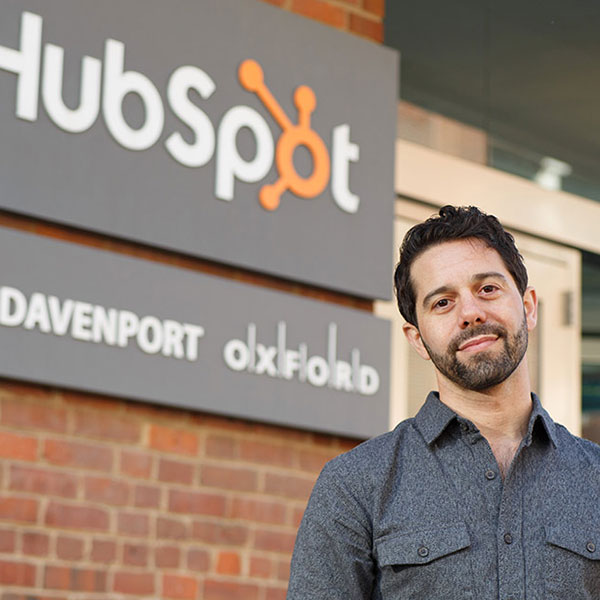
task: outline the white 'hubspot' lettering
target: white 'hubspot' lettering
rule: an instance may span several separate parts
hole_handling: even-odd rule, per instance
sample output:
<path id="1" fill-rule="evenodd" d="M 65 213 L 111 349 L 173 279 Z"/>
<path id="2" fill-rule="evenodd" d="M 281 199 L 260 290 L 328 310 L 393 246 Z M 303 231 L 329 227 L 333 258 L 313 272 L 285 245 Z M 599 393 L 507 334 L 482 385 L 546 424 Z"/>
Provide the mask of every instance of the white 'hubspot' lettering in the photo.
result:
<path id="1" fill-rule="evenodd" d="M 245 106 L 234 106 L 224 115 L 219 127 L 216 172 L 216 186 L 215 193 L 218 198 L 224 200 L 232 200 L 234 196 L 234 177 L 246 182 L 253 182 L 260 181 L 268 172 L 273 162 L 274 150 L 273 138 L 267 124 L 257 111 Z M 256 155 L 251 161 L 245 161 L 239 153 L 237 148 L 236 139 L 238 133 L 243 127 L 247 127 L 253 134 L 256 142 Z"/>
<path id="2" fill-rule="evenodd" d="M 189 100 L 187 94 L 190 89 L 196 90 L 203 99 L 208 99 L 213 93 L 216 87 L 214 81 L 201 69 L 191 66 L 182 66 L 174 71 L 169 80 L 167 90 L 168 100 L 172 109 L 193 132 L 196 138 L 195 144 L 187 144 L 180 133 L 176 132 L 170 135 L 164 144 L 171 156 L 184 165 L 190 167 L 199 167 L 209 162 L 214 153 L 215 139 L 214 129 L 209 119 L 205 113 Z"/>
<path id="3" fill-rule="evenodd" d="M 123 146 L 131 150 L 144 150 L 152 146 L 158 139 L 162 133 L 164 121 L 164 109 L 157 89 L 147 77 L 134 71 L 123 71 L 125 47 L 123 43 L 109 38 L 106 42 L 104 73 L 103 102 L 103 112 L 107 127 L 115 139 Z M 122 101 L 128 93 L 136 93 L 142 101 L 146 111 L 144 124 L 137 130 L 130 127 L 125 120 L 122 111 Z"/>
<path id="4" fill-rule="evenodd" d="M 19 118 L 30 121 L 36 121 L 38 114 L 38 94 L 42 31 L 42 17 L 25 11 L 22 15 L 20 34 L 20 51 L 0 46 L 0 68 L 18 74 L 16 98 L 16 114 Z"/>
<path id="5" fill-rule="evenodd" d="M 158 89 L 146 75 L 133 70 L 125 70 L 125 43 L 109 38 L 105 42 L 104 65 L 98 58 L 83 56 L 81 65 L 79 106 L 68 108 L 63 99 L 64 48 L 51 43 L 45 43 L 42 60 L 42 16 L 24 11 L 21 18 L 19 49 L 0 46 L 0 69 L 17 74 L 16 117 L 30 121 L 37 121 L 40 83 L 40 66 L 43 62 L 41 93 L 44 106 L 51 120 L 63 130 L 72 133 L 81 133 L 93 126 L 101 109 L 106 127 L 116 142 L 128 150 L 139 151 L 148 149 L 157 143 L 163 133 L 165 118 L 165 108 Z M 230 202 L 234 197 L 235 180 L 250 183 L 261 181 L 273 166 L 275 143 L 267 122 L 258 112 L 249 106 L 237 105 L 226 111 L 216 129 L 204 111 L 189 99 L 188 92 L 194 89 L 204 101 L 216 91 L 216 84 L 202 69 L 188 65 L 175 69 L 169 79 L 166 92 L 169 108 L 191 130 L 195 140 L 189 144 L 178 131 L 170 133 L 164 142 L 167 152 L 181 165 L 194 168 L 206 165 L 215 154 L 215 197 Z M 331 192 L 336 205 L 345 212 L 356 213 L 361 199 L 349 190 L 349 164 L 359 160 L 359 145 L 350 141 L 350 125 L 344 124 L 333 128 L 332 144 Z M 123 101 L 128 94 L 137 95 L 144 109 L 142 125 L 135 129 L 127 121 L 123 113 Z M 236 138 L 242 128 L 248 129 L 254 137 L 256 148 L 254 157 L 248 161 L 240 154 Z"/>
<path id="6" fill-rule="evenodd" d="M 77 109 L 71 109 L 66 106 L 62 98 L 64 59 L 64 51 L 61 47 L 46 43 L 44 58 L 44 69 L 42 93 L 45 108 L 53 122 L 64 130 L 73 133 L 84 132 L 92 126 L 98 115 L 100 102 L 101 62 L 96 58 L 85 56 L 82 61 L 81 78 L 81 91 L 80 104 Z"/>

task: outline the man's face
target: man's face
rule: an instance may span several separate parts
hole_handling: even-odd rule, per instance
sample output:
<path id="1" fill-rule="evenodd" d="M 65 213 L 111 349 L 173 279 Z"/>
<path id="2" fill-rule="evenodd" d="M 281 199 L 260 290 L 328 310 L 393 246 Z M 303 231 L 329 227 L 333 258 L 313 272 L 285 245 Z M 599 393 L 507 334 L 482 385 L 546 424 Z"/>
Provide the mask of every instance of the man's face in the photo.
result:
<path id="1" fill-rule="evenodd" d="M 528 288 L 523 299 L 498 253 L 477 239 L 445 242 L 427 249 L 414 262 L 411 268 L 411 280 L 415 291 L 418 328 L 405 324 L 405 332 L 410 342 L 424 358 L 431 358 L 439 375 L 464 389 L 480 391 L 491 388 L 505 381 L 520 365 L 527 348 L 528 332 L 535 326 L 536 314 L 535 292 Z"/>

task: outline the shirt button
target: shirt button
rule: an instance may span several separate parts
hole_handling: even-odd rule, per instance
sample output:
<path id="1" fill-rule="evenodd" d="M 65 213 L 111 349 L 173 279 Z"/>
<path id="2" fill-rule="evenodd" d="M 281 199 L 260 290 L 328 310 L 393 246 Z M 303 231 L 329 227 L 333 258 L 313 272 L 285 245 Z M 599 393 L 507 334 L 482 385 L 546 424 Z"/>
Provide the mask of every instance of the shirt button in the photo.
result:
<path id="1" fill-rule="evenodd" d="M 503 537 L 505 543 L 510 545 L 513 541 L 512 535 L 509 533 L 505 533 Z"/>
<path id="2" fill-rule="evenodd" d="M 496 475 L 496 474 L 492 469 L 488 469 L 485 473 L 485 477 L 489 480 L 491 480 L 495 479 Z"/>
<path id="3" fill-rule="evenodd" d="M 418 555 L 423 558 L 427 557 L 429 555 L 429 551 L 427 547 L 425 546 L 421 546 L 418 550 Z"/>
<path id="4" fill-rule="evenodd" d="M 596 545 L 592 542 L 591 541 L 586 544 L 586 548 L 588 552 L 593 553 L 594 553 L 596 549 Z"/>

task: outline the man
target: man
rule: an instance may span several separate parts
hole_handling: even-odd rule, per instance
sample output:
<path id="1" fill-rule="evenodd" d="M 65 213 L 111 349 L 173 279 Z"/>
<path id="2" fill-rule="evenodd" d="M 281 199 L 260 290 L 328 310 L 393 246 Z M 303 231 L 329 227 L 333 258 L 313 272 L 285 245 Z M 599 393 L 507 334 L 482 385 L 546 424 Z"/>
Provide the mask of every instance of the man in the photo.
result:
<path id="1" fill-rule="evenodd" d="M 553 422 L 531 390 L 525 354 L 529 332 L 536 326 L 537 300 L 535 291 L 527 285 L 527 273 L 512 237 L 495 218 L 476 209 L 446 206 L 434 217 L 412 228 L 404 239 L 395 278 L 399 308 L 406 321 L 403 331 L 412 347 L 434 366 L 439 390 L 430 394 L 417 416 L 399 424 L 395 430 L 367 442 L 328 463 L 318 478 L 300 528 L 293 557 L 288 600 L 559 600 L 600 599 L 600 447 L 571 435 L 565 428 Z"/>

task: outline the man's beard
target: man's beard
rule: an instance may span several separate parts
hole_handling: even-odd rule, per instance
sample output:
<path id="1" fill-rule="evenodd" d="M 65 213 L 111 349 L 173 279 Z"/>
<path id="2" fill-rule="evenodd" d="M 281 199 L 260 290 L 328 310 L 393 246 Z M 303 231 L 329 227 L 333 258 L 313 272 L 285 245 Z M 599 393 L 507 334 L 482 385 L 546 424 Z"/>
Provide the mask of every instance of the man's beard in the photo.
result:
<path id="1" fill-rule="evenodd" d="M 462 388 L 474 391 L 482 391 L 493 387 L 505 381 L 516 369 L 521 362 L 526 352 L 528 343 L 528 333 L 526 321 L 524 317 L 520 328 L 514 335 L 510 335 L 506 329 L 499 325 L 485 324 L 463 331 L 452 340 L 444 354 L 438 354 L 432 351 L 422 339 L 424 345 L 435 367 L 447 378 Z M 500 355 L 485 350 L 475 353 L 465 362 L 459 361 L 457 354 L 458 348 L 466 341 L 478 335 L 496 335 L 504 347 Z"/>

